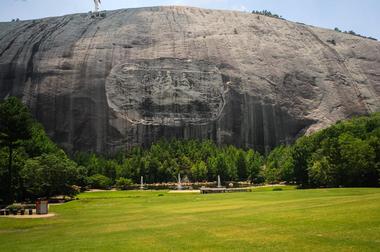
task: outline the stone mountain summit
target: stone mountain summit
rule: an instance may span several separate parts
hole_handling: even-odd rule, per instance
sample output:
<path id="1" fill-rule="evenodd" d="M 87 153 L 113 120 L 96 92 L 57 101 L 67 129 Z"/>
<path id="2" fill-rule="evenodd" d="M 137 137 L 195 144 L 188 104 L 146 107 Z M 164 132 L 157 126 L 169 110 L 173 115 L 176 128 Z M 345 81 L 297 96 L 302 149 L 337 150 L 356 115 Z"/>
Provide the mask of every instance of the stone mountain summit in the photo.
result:
<path id="1" fill-rule="evenodd" d="M 88 14 L 78 14 L 28 21 L 0 23 L 0 100 L 12 95 L 20 97 L 54 140 L 70 152 L 80 150 L 84 151 L 113 152 L 119 148 L 148 144 L 163 137 L 170 138 L 207 138 L 221 144 L 232 144 L 264 152 L 280 144 L 290 143 L 298 136 L 316 131 L 342 119 L 380 110 L 380 43 L 372 40 L 275 18 L 242 12 L 210 10 L 187 7 L 152 7 L 109 11 L 104 16 L 92 17 Z"/>

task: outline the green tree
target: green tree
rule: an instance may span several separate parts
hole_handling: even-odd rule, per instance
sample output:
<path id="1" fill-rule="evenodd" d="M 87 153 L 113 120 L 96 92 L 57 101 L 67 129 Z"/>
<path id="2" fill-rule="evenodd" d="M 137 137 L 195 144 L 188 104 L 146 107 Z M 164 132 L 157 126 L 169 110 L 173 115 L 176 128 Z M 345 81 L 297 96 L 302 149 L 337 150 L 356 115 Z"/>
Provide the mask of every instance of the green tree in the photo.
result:
<path id="1" fill-rule="evenodd" d="M 344 185 L 351 186 L 375 186 L 377 183 L 376 179 L 378 172 L 376 168 L 375 161 L 375 154 L 374 150 L 367 142 L 360 139 L 356 138 L 351 135 L 345 133 L 339 137 L 340 151 L 343 162 L 342 163 L 342 170 L 344 173 L 343 177 L 345 178 Z"/>
<path id="2" fill-rule="evenodd" d="M 132 178 L 134 174 L 133 170 L 132 159 L 124 159 L 121 165 L 119 165 L 117 170 L 116 173 L 116 177 L 118 178 L 123 177 L 128 178 Z"/>
<path id="3" fill-rule="evenodd" d="M 240 150 L 238 151 L 238 155 L 236 159 L 236 164 L 238 176 L 238 179 L 241 181 L 247 180 L 248 176 L 248 173 L 246 159 L 244 151 Z"/>
<path id="4" fill-rule="evenodd" d="M 308 170 L 309 184 L 313 187 L 327 187 L 336 186 L 336 178 L 334 173 L 335 169 L 333 164 L 330 163 L 327 157 L 323 156 L 316 159 L 314 159 L 311 164 L 311 165 Z"/>
<path id="5" fill-rule="evenodd" d="M 88 176 L 94 175 L 96 174 L 100 174 L 102 171 L 101 162 L 99 158 L 95 154 L 91 154 L 89 157 L 87 163 L 86 161 L 86 165 L 88 172 Z"/>
<path id="6" fill-rule="evenodd" d="M 270 184 L 276 183 L 280 182 L 278 172 L 279 171 L 275 168 L 266 166 L 265 164 L 264 166 L 263 172 L 265 179 L 265 181 Z"/>
<path id="7" fill-rule="evenodd" d="M 40 156 L 27 160 L 24 166 L 20 173 L 23 180 L 23 184 L 30 198 L 34 199 L 40 197 L 49 197 L 57 195 L 72 195 L 76 193 L 74 186 L 79 184 L 80 174 L 77 164 L 69 159 L 63 151 L 58 152 L 53 154 L 43 154 Z"/>
<path id="8" fill-rule="evenodd" d="M 40 123 L 34 122 L 30 125 L 31 138 L 24 141 L 22 145 L 25 149 L 26 153 L 28 153 L 29 157 L 35 157 L 39 156 L 43 154 L 57 152 L 59 151 L 59 149 L 53 141 L 47 136 L 43 127 Z"/>
<path id="9" fill-rule="evenodd" d="M 14 191 L 13 185 L 17 177 L 12 168 L 13 156 L 14 149 L 19 146 L 22 142 L 22 140 L 27 140 L 31 138 L 32 134 L 31 130 L 33 121 L 30 114 L 28 110 L 22 103 L 20 100 L 14 97 L 10 97 L 0 103 L 0 144 L 8 149 L 8 156 L 7 173 L 5 181 L 6 187 L 4 201 L 9 203 L 14 201 Z"/>
<path id="10" fill-rule="evenodd" d="M 193 180 L 198 181 L 203 181 L 207 179 L 207 166 L 205 162 L 203 161 L 198 161 L 197 163 L 193 164 L 191 168 L 191 172 Z"/>
<path id="11" fill-rule="evenodd" d="M 369 116 L 353 118 L 354 119 L 339 122 L 336 124 L 307 137 L 302 137 L 296 141 L 292 148 L 292 154 L 294 165 L 294 173 L 297 183 L 305 187 L 326 186 L 379 186 L 380 138 L 380 113 L 375 113 Z"/>
<path id="12" fill-rule="evenodd" d="M 226 157 L 224 153 L 222 152 L 218 154 L 217 153 L 216 159 L 214 164 L 215 166 L 214 170 L 216 171 L 214 179 L 215 178 L 216 180 L 218 174 L 223 182 L 224 181 L 228 178 L 228 166 L 226 161 Z"/>
<path id="13" fill-rule="evenodd" d="M 178 166 L 179 164 L 180 169 L 184 175 L 190 175 L 190 169 L 191 169 L 193 164 L 189 157 L 185 156 L 187 155 L 182 154 L 179 159 Z"/>
<path id="14" fill-rule="evenodd" d="M 308 185 L 309 180 L 308 175 L 308 164 L 312 154 L 314 150 L 314 146 L 313 145 L 310 137 L 301 137 L 301 138 L 297 140 L 295 145 L 293 146 L 292 155 L 294 163 L 294 176 L 295 180 L 299 186 L 303 187 L 307 187 Z"/>
<path id="15" fill-rule="evenodd" d="M 109 178 L 114 182 L 117 176 L 117 170 L 120 170 L 120 165 L 115 161 L 117 160 L 105 160 L 103 163 L 102 170 L 102 174 Z"/>
<path id="16" fill-rule="evenodd" d="M 290 182 L 294 181 L 294 162 L 292 154 L 292 148 L 284 146 L 279 146 L 272 151 L 269 155 L 267 159 L 265 172 L 268 173 L 268 177 L 272 178 L 267 182 L 279 182 L 281 181 Z"/>
<path id="17" fill-rule="evenodd" d="M 145 159 L 145 169 L 147 172 L 147 182 L 152 183 L 158 182 L 157 180 L 158 176 L 158 172 L 161 166 L 161 164 L 159 160 L 156 157 L 148 156 Z"/>
<path id="18" fill-rule="evenodd" d="M 252 150 L 249 150 L 246 155 L 246 160 L 248 176 L 248 179 L 255 183 L 259 183 L 263 182 L 263 179 L 260 174 L 263 164 L 263 158 L 259 153 Z"/>

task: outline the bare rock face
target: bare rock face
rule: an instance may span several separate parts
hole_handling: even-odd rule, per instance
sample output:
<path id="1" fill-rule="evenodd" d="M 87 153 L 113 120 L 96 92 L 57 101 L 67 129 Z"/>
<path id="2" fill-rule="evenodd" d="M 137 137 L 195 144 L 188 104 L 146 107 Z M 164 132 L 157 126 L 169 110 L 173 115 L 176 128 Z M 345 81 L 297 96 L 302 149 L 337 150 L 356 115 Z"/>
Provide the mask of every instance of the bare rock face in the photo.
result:
<path id="1" fill-rule="evenodd" d="M 280 144 L 290 143 L 298 136 L 309 133 L 351 116 L 380 110 L 380 42 L 273 18 L 240 12 L 207 10 L 187 7 L 155 7 L 112 11 L 104 17 L 91 18 L 89 14 L 78 14 L 38 20 L 7 23 L 0 23 L 0 100 L 12 94 L 21 97 L 54 140 L 69 151 L 83 151 L 112 152 L 118 149 L 138 145 L 148 145 L 159 138 L 209 138 L 220 144 L 231 144 L 264 152 Z"/>

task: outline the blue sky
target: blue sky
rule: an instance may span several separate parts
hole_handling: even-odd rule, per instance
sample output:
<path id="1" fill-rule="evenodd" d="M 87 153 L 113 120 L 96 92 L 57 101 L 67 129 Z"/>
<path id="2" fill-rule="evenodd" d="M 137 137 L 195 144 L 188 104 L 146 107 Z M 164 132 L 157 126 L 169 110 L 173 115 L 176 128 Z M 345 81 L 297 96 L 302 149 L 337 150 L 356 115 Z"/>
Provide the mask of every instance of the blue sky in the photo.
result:
<path id="1" fill-rule="evenodd" d="M 266 9 L 281 15 L 288 20 L 297 21 L 317 26 L 328 28 L 338 27 L 342 30 L 352 30 L 363 35 L 370 36 L 380 39 L 380 0 L 159 0 L 102 0 L 102 9 L 110 10 L 124 8 L 147 6 L 170 5 L 181 5 L 192 6 L 215 9 L 224 9 L 246 11 Z M 86 12 L 93 8 L 93 0 L 0 0 L 0 21 L 9 21 L 14 18 L 27 19 L 32 19 L 50 16 L 57 16 L 71 13 Z"/>

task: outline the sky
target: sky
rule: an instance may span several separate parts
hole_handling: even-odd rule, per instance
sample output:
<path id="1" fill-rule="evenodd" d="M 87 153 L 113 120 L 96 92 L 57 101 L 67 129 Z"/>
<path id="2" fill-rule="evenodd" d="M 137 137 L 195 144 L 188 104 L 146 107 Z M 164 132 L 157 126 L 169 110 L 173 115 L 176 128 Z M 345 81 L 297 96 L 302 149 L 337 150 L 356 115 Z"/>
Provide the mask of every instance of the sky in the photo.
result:
<path id="1" fill-rule="evenodd" d="M 245 11 L 260 10 L 269 10 L 273 13 L 278 14 L 289 20 L 305 23 L 311 25 L 332 29 L 336 27 L 347 31 L 352 30 L 360 34 L 380 39 L 380 0 L 102 0 L 101 10 L 109 10 L 148 6 L 173 5 L 181 5 L 215 9 L 221 9 Z M 58 16 L 73 13 L 87 12 L 93 9 L 94 4 L 92 0 L 0 0 L 0 21 L 8 21 L 18 18 L 22 20 L 33 19 L 52 16 Z"/>

